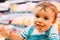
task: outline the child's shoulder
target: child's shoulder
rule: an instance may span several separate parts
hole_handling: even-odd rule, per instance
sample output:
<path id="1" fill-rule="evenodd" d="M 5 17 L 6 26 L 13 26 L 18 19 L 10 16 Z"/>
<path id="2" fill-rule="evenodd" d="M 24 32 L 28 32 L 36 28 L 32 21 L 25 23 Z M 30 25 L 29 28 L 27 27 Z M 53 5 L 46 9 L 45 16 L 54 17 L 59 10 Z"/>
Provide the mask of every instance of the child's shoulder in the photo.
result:
<path id="1" fill-rule="evenodd" d="M 57 22 L 56 24 L 55 22 L 52 26 L 52 28 L 58 28 Z"/>
<path id="2" fill-rule="evenodd" d="M 55 22 L 55 24 L 53 24 L 51 29 L 50 32 L 51 33 L 58 33 L 58 26 Z"/>

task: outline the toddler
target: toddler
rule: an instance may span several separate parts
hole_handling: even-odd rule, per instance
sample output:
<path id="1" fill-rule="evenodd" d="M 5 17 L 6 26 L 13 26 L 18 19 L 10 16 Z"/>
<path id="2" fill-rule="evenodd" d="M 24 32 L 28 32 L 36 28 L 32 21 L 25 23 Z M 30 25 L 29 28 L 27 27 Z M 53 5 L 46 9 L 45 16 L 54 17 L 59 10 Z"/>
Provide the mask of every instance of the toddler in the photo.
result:
<path id="1" fill-rule="evenodd" d="M 58 37 L 58 29 L 56 23 L 57 13 L 57 9 L 54 5 L 49 2 L 43 1 L 45 2 L 41 2 L 37 4 L 39 5 L 36 5 L 34 12 L 35 17 L 34 20 L 34 24 L 30 26 L 25 29 L 24 30 L 24 31 L 18 34 L 15 33 L 11 31 L 10 31 L 8 34 L 4 28 L 1 28 L 0 31 L 2 34 L 3 35 L 5 33 L 4 37 L 5 35 L 7 39 L 8 38 L 11 40 L 59 40 Z M 3 32 L 4 32 L 4 33 L 3 34 Z"/>

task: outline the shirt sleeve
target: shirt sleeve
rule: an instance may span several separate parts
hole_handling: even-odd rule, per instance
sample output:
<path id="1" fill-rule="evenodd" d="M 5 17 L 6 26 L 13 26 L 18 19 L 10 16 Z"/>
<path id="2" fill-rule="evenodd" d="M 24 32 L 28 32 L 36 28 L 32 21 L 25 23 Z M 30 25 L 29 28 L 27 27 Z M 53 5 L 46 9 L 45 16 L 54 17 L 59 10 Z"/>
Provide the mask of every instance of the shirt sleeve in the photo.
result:
<path id="1" fill-rule="evenodd" d="M 26 28 L 19 34 L 24 38 L 25 40 L 28 36 L 28 31 L 31 26 L 30 26 Z"/>
<path id="2" fill-rule="evenodd" d="M 59 36 L 58 32 L 58 28 L 57 24 L 54 24 L 52 27 L 51 32 L 50 30 L 49 40 L 59 40 L 59 37 L 57 36 Z"/>

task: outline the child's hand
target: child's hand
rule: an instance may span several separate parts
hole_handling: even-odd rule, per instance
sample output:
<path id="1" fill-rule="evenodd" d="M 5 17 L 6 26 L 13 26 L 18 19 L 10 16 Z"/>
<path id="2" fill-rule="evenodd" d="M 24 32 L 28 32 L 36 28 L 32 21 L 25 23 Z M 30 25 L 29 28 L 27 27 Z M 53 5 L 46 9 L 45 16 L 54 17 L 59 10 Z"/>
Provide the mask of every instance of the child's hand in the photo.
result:
<path id="1" fill-rule="evenodd" d="M 0 32 L 2 36 L 7 37 L 9 37 L 9 34 L 6 29 L 5 30 L 3 26 L 1 29 L 0 27 Z"/>
<path id="2" fill-rule="evenodd" d="M 13 32 L 12 29 L 9 33 L 6 29 L 5 30 L 3 26 L 1 29 L 0 27 L 0 32 L 2 36 L 6 37 L 4 38 L 9 38 L 11 40 L 22 40 L 24 39 L 19 36 L 21 35 L 17 35 L 19 34 Z"/>
<path id="3" fill-rule="evenodd" d="M 19 35 L 18 34 L 13 32 L 14 31 L 10 31 L 10 35 L 9 33 L 10 37 L 9 35 L 10 40 L 21 40 Z"/>

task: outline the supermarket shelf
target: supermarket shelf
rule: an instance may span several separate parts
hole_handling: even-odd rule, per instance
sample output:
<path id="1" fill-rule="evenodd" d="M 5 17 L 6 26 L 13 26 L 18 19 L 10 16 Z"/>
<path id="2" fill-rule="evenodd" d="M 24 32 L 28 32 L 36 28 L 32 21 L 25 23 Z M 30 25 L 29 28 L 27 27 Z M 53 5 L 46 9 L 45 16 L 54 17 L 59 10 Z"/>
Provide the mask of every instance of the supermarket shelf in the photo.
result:
<path id="1" fill-rule="evenodd" d="M 26 25 L 22 25 L 14 24 L 4 23 L 0 23 L 0 24 L 7 25 L 11 25 L 23 28 L 28 27 Z"/>

